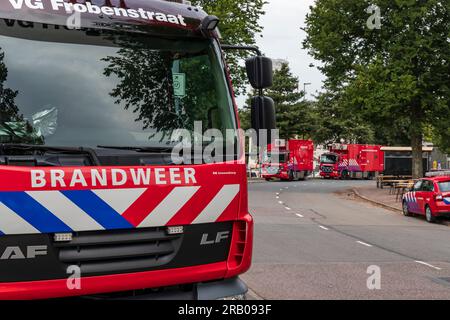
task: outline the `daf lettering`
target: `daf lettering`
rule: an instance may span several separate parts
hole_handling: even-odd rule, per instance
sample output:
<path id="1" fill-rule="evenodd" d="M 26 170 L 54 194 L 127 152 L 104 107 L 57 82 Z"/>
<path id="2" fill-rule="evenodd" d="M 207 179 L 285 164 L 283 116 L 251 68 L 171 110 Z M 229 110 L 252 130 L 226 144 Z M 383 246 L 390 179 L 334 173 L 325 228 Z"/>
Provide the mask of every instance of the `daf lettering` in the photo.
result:
<path id="1" fill-rule="evenodd" d="M 43 245 L 39 246 L 27 246 L 24 251 L 19 247 L 18 246 L 14 246 L 6 247 L 2 255 L 1 254 L 0 260 L 11 260 L 30 259 L 34 259 L 39 256 L 44 256 L 48 254 L 48 250 L 47 246 Z"/>

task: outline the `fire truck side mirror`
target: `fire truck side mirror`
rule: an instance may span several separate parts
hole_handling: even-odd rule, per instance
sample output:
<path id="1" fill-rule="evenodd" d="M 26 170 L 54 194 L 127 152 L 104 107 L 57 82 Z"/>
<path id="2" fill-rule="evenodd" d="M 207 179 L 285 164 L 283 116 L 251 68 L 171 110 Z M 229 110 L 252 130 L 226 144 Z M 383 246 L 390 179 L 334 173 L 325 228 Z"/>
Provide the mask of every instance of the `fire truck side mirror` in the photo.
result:
<path id="1" fill-rule="evenodd" d="M 251 105 L 251 116 L 252 128 L 256 130 L 258 133 L 262 130 L 268 130 L 268 143 L 271 143 L 271 138 L 270 134 L 272 130 L 276 129 L 276 121 L 274 101 L 270 97 L 260 96 L 252 98 Z"/>
<path id="2" fill-rule="evenodd" d="M 273 70 L 272 59 L 262 56 L 256 56 L 246 60 L 246 65 L 247 75 L 251 84 L 254 89 L 265 89 L 271 87 L 273 83 Z"/>

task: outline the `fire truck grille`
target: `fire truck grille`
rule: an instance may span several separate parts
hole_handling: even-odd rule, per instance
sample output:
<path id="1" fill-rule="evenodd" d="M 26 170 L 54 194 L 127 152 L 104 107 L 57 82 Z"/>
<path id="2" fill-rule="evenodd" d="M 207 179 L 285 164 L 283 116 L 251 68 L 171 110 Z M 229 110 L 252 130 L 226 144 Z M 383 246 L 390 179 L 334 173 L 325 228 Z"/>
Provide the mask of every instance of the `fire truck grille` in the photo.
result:
<path id="1" fill-rule="evenodd" d="M 323 166 L 322 169 L 323 172 L 326 173 L 333 173 L 333 167 L 327 166 Z"/>
<path id="2" fill-rule="evenodd" d="M 80 267 L 83 276 L 89 275 L 132 272 L 143 271 L 160 267 L 170 263 L 177 253 L 180 247 L 183 235 L 167 235 L 166 228 L 150 228 L 152 229 L 91 232 L 80 232 L 74 234 L 72 241 L 59 243 L 53 243 L 58 252 L 59 261 L 66 265 L 76 265 Z"/>

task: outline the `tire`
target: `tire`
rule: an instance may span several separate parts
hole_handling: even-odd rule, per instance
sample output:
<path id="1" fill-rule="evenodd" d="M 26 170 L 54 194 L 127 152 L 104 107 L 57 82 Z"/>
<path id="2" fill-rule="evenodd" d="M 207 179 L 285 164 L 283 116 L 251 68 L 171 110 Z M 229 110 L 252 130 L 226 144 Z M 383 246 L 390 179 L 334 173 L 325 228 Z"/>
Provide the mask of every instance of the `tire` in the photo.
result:
<path id="1" fill-rule="evenodd" d="M 349 178 L 349 172 L 347 170 L 343 170 L 341 173 L 341 180 L 348 180 Z"/>
<path id="2" fill-rule="evenodd" d="M 304 171 L 298 174 L 298 181 L 305 181 L 307 176 L 305 172 Z"/>
<path id="3" fill-rule="evenodd" d="M 426 218 L 427 222 L 431 223 L 435 223 L 436 221 L 436 217 L 433 216 L 431 209 L 429 206 L 426 206 L 425 211 Z"/>
<path id="4" fill-rule="evenodd" d="M 411 216 L 412 215 L 408 208 L 408 205 L 406 201 L 403 201 L 403 205 L 402 206 L 403 210 L 401 211 L 403 211 L 403 215 L 407 217 Z"/>
<path id="5" fill-rule="evenodd" d="M 294 173 L 291 169 L 291 172 L 290 170 L 288 174 L 289 178 L 288 181 L 294 181 L 295 177 L 294 178 Z"/>

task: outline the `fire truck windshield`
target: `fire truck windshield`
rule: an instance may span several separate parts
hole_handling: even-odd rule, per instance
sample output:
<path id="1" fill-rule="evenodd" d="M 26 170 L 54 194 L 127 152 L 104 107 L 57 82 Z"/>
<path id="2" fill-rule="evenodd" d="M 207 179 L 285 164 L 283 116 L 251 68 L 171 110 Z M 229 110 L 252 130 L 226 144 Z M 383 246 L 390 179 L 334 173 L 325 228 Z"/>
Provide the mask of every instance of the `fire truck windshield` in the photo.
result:
<path id="1" fill-rule="evenodd" d="M 147 35 L 109 33 L 103 32 L 72 31 L 47 26 L 55 35 L 43 28 L 39 32 L 22 30 L 20 36 L 7 34 L 4 30 L 0 31 L 0 144 L 24 144 L 54 146 L 84 146 L 88 147 L 107 146 L 128 146 L 136 148 L 155 148 L 170 145 L 171 134 L 177 129 L 186 129 L 193 133 L 195 122 L 203 132 L 209 129 L 217 129 L 225 135 L 226 129 L 236 129 L 236 120 L 231 97 L 218 47 L 214 41 L 203 39 L 164 39 Z"/>
<path id="2" fill-rule="evenodd" d="M 267 153 L 266 156 L 265 162 L 270 163 L 284 163 L 286 162 L 288 158 L 288 154 L 286 153 Z"/>
<path id="3" fill-rule="evenodd" d="M 324 154 L 326 155 L 322 155 L 320 159 L 320 162 L 324 164 L 335 164 L 337 161 L 337 156 L 332 154 Z"/>

